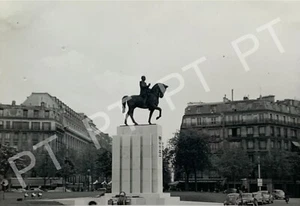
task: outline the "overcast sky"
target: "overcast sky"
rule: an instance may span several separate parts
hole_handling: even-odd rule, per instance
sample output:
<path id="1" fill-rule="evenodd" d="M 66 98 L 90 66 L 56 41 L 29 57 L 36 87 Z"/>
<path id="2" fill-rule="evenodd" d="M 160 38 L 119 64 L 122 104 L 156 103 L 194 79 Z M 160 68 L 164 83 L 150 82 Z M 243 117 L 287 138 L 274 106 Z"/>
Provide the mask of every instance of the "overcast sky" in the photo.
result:
<path id="1" fill-rule="evenodd" d="M 14 100 L 21 104 L 32 92 L 47 92 L 59 98 L 76 111 L 92 115 L 98 112 L 106 112 L 111 122 L 109 128 L 105 131 L 112 135 L 116 134 L 116 126 L 123 124 L 123 116 L 118 108 L 108 111 L 107 107 L 116 102 L 124 95 L 138 94 L 140 76 L 145 75 L 148 82 L 153 84 L 160 79 L 173 73 L 178 73 L 184 80 L 184 88 L 171 98 L 176 108 L 172 111 L 164 99 L 159 103 L 163 109 L 163 116 L 157 123 L 163 126 L 164 140 L 169 139 L 180 126 L 184 110 L 188 102 L 202 101 L 207 102 L 221 101 L 225 93 L 230 98 L 231 89 L 234 89 L 234 99 L 242 99 L 245 94 L 257 99 L 261 91 L 262 95 L 275 94 L 277 99 L 292 98 L 300 98 L 299 68 L 300 62 L 299 48 L 300 44 L 300 2 L 162 2 L 74 2 L 0 2 L 0 103 L 10 103 Z M 259 47 L 257 51 L 245 58 L 251 70 L 246 72 L 230 42 L 248 34 L 253 34 L 259 40 Z M 272 26 L 285 52 L 281 54 L 267 30 L 256 32 L 257 28 L 280 17 L 279 22 Z M 207 60 L 198 65 L 210 90 L 206 92 L 194 70 L 182 71 L 183 67 L 203 57 Z M 136 110 L 135 115 L 138 123 L 147 123 L 148 110 Z M 249 39 L 239 44 L 243 53 L 250 50 L 254 43 Z M 174 78 L 165 82 L 169 87 L 169 92 L 179 87 L 179 81 Z M 100 118 L 94 120 L 100 129 L 103 125 L 104 121 Z"/>

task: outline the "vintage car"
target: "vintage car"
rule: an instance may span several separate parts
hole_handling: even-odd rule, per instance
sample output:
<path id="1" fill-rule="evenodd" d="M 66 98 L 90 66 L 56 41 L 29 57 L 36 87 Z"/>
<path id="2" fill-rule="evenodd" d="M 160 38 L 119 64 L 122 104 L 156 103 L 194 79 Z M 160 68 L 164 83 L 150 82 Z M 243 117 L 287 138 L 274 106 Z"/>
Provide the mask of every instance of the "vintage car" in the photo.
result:
<path id="1" fill-rule="evenodd" d="M 274 191 L 273 189 L 273 195 L 274 199 L 285 199 L 285 195 L 284 191 L 279 189 L 275 189 Z"/>
<path id="2" fill-rule="evenodd" d="M 266 202 L 270 204 L 271 203 L 273 203 L 273 196 L 269 191 L 265 190 L 263 191 L 261 191 L 264 198 L 265 198 Z"/>
<path id="3" fill-rule="evenodd" d="M 226 198 L 224 202 L 224 205 L 238 205 L 238 204 L 240 201 L 240 195 L 237 193 L 229 193 Z"/>
<path id="4" fill-rule="evenodd" d="M 239 205 L 250 205 L 257 206 L 258 204 L 258 203 L 255 197 L 252 193 L 243 193 L 239 196 L 241 196 L 240 200 Z"/>

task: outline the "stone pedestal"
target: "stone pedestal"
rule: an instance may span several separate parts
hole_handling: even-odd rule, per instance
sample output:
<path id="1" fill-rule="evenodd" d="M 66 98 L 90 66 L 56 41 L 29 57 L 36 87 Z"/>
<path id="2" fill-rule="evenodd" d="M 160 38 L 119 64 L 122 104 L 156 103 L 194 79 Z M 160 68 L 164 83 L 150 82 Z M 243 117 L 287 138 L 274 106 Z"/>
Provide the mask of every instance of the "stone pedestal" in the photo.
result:
<path id="1" fill-rule="evenodd" d="M 168 194 L 163 193 L 162 148 L 162 128 L 158 125 L 140 125 L 135 127 L 121 126 L 117 128 L 117 135 L 113 137 L 112 177 L 112 194 L 115 195 L 123 191 L 128 195 L 133 196 L 138 196 L 144 199 L 144 203 L 148 205 L 153 205 L 174 204 L 179 203 L 179 198 L 172 197 Z"/>
<path id="2" fill-rule="evenodd" d="M 121 126 L 117 128 L 117 136 L 113 137 L 113 149 L 112 172 L 112 193 L 117 194 L 123 191 L 128 194 L 153 193 L 162 193 L 163 188 L 162 179 L 162 130 L 160 125 L 146 125 L 144 126 L 136 126 L 134 131 L 133 129 L 127 126 Z"/>

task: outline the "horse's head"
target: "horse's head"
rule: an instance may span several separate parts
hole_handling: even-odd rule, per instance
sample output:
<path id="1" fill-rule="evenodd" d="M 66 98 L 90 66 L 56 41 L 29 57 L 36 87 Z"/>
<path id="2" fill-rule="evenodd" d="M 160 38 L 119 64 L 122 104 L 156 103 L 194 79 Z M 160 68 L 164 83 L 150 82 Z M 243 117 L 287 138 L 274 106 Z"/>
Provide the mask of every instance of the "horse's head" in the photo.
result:
<path id="1" fill-rule="evenodd" d="M 159 93 L 159 97 L 162 98 L 164 97 L 164 94 L 166 90 L 168 87 L 167 85 L 161 83 L 157 83 L 157 85 Z"/>

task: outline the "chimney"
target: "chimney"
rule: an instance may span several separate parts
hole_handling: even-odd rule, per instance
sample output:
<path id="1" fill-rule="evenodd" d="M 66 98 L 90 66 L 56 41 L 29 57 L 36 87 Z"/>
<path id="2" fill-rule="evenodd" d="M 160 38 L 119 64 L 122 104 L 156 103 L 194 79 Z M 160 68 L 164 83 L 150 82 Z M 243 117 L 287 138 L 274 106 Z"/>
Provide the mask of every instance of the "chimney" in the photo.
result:
<path id="1" fill-rule="evenodd" d="M 232 99 L 233 102 L 233 90 L 234 92 L 233 88 L 231 91 L 232 95 L 231 93 Z"/>

